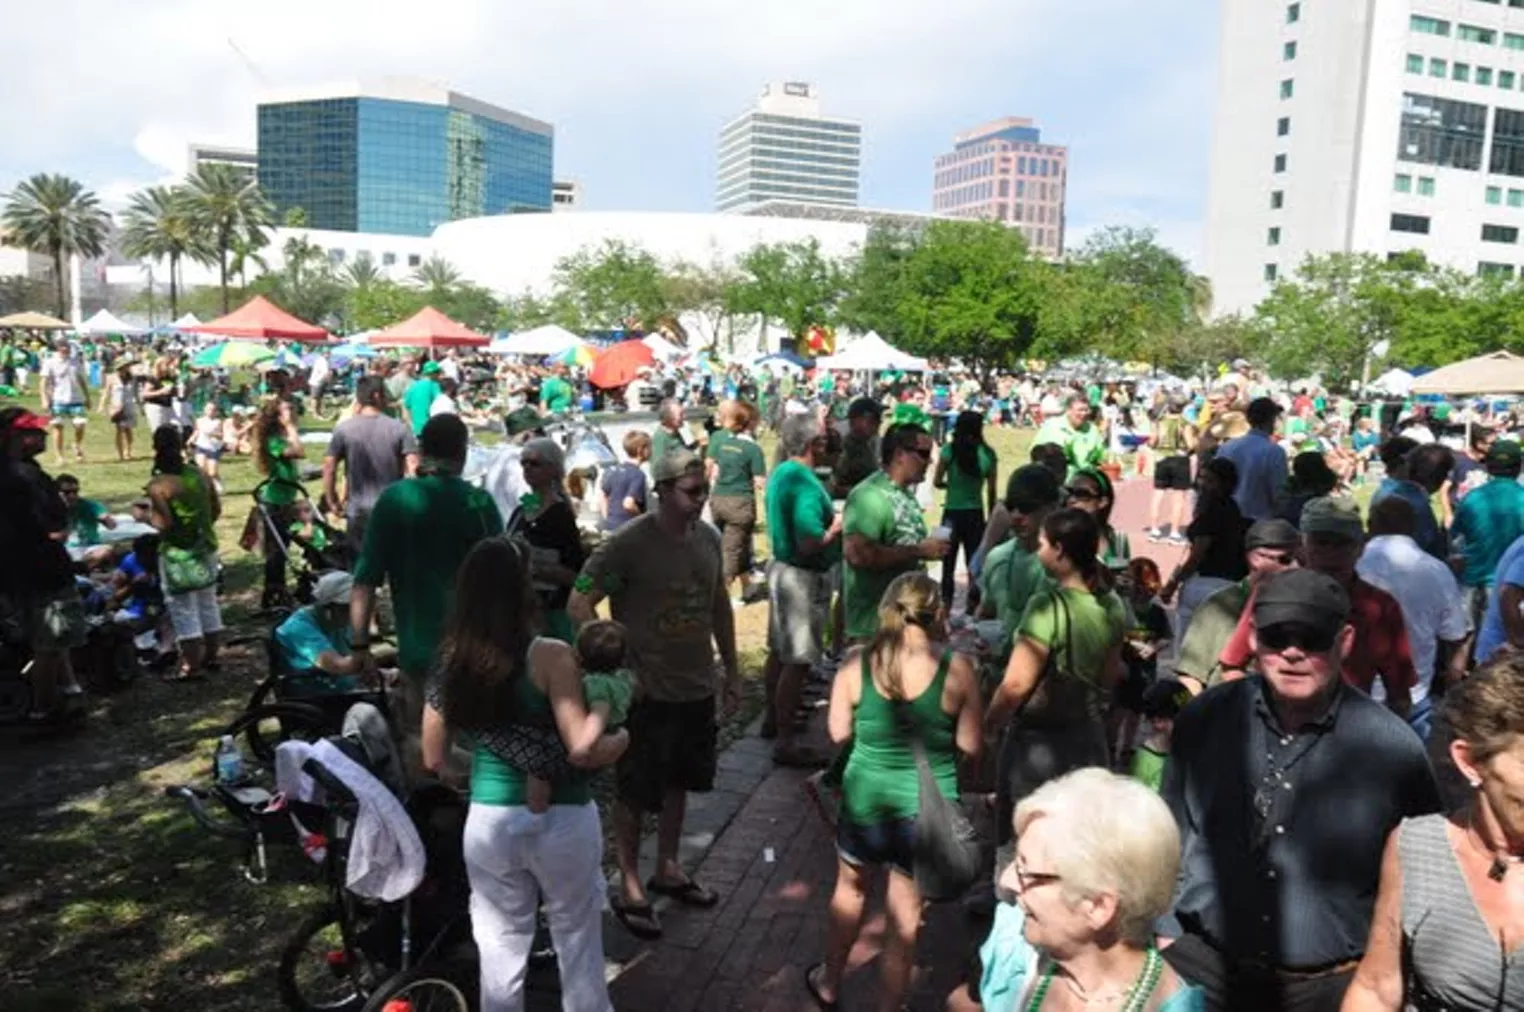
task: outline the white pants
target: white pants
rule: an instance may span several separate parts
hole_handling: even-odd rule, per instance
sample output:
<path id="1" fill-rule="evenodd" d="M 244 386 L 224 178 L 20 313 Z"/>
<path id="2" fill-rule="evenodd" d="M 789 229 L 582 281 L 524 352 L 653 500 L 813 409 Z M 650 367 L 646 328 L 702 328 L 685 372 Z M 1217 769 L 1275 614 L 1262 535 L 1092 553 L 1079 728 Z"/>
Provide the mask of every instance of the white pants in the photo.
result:
<path id="1" fill-rule="evenodd" d="M 1175 644 L 1183 644 L 1187 629 L 1194 610 L 1215 592 L 1231 585 L 1232 581 L 1220 578 L 1205 576 L 1191 576 L 1180 589 L 1177 610 L 1177 621 Z"/>
<path id="2" fill-rule="evenodd" d="M 521 806 L 471 805 L 464 833 L 464 854 L 472 890 L 470 912 L 481 964 L 481 1012 L 523 1012 L 524 982 L 535 932 L 537 906 L 543 901 L 558 958 L 563 1012 L 613 1012 L 605 980 L 602 917 L 606 889 L 601 868 L 603 842 L 597 808 L 590 803 L 580 806 L 552 805 L 546 813 L 536 814 Z"/>
<path id="3" fill-rule="evenodd" d="M 168 406 L 149 403 L 142 405 L 149 429 L 152 433 L 164 425 L 175 423 L 173 409 Z"/>

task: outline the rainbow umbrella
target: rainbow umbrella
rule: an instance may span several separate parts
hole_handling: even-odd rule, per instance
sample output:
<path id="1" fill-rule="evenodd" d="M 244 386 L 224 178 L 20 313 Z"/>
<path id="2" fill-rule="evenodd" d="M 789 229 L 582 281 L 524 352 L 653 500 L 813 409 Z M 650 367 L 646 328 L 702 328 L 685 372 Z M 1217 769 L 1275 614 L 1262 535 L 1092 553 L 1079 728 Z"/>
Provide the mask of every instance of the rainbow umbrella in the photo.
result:
<path id="1" fill-rule="evenodd" d="M 251 366 L 274 359 L 277 354 L 261 343 L 243 340 L 224 342 L 207 347 L 191 358 L 190 365 L 197 368 L 224 368 L 228 369 Z"/>
<path id="2" fill-rule="evenodd" d="M 562 352 L 550 357 L 550 361 L 556 364 L 586 368 L 591 367 L 596 357 L 592 350 L 584 342 L 570 347 Z"/>

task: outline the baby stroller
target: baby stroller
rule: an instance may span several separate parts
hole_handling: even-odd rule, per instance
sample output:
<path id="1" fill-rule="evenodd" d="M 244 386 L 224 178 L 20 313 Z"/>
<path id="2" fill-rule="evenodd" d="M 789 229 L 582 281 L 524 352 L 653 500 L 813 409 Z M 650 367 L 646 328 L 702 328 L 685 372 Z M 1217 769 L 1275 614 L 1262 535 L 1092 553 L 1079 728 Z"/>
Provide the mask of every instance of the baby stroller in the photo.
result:
<path id="1" fill-rule="evenodd" d="M 254 509 L 245 531 L 243 546 L 250 551 L 261 536 L 284 556 L 287 572 L 293 579 L 295 588 L 291 597 L 297 605 L 311 604 L 313 587 L 323 573 L 336 570 L 349 570 L 355 560 L 345 533 L 332 526 L 318 502 L 312 499 L 301 484 L 272 477 L 259 483 L 253 491 Z M 274 506 L 264 501 L 263 492 L 277 486 L 292 490 L 297 497 L 290 507 Z M 270 611 L 289 612 L 291 601 L 265 600 L 265 608 Z M 304 513 L 308 520 L 298 519 Z"/>
<path id="2" fill-rule="evenodd" d="M 268 880 L 267 845 L 298 848 L 319 863 L 325 902 L 295 928 L 279 959 L 276 982 L 283 1004 L 296 1012 L 381 1010 L 398 997 L 407 1000 L 406 1008 L 466 1012 L 475 1006 L 476 966 L 468 913 L 469 888 L 461 845 L 467 806 L 457 792 L 436 783 L 406 792 L 388 729 L 375 709 L 362 704 L 351 708 L 342 733 L 324 739 L 324 747 L 289 753 L 280 785 L 310 784 L 312 790 L 278 791 L 267 768 L 258 768 L 231 781 L 215 771 L 209 789 L 184 785 L 167 788 L 166 794 L 183 802 L 202 829 L 242 844 L 245 877 L 257 884 Z M 405 897 L 389 901 L 370 899 L 351 889 L 349 857 L 364 803 L 354 771 L 367 783 L 400 799 L 425 858 L 421 881 Z M 207 802 L 215 802 L 223 814 L 209 813 Z"/>

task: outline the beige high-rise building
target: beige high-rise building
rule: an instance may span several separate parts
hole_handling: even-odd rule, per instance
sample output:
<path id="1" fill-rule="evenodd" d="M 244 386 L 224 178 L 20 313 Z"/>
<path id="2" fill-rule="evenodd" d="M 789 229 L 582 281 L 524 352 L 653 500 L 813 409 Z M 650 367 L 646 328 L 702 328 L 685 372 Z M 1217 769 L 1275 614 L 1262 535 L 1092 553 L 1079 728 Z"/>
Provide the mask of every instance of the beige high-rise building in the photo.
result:
<path id="1" fill-rule="evenodd" d="M 935 215 L 999 221 L 1021 230 L 1032 250 L 1053 258 L 1064 252 L 1067 169 L 1067 147 L 1042 142 L 1040 129 L 1029 119 L 1006 117 L 955 135 L 952 152 L 937 156 L 934 166 L 932 209 Z"/>

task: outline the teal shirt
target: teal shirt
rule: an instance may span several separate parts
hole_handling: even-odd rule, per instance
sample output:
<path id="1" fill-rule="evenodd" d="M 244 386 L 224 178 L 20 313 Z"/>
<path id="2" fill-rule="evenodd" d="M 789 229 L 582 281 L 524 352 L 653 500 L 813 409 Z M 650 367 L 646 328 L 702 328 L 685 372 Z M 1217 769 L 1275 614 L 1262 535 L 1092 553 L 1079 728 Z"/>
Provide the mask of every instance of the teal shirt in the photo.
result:
<path id="1" fill-rule="evenodd" d="M 97 501 L 78 498 L 68 516 L 68 545 L 78 547 L 93 546 L 101 544 L 100 530 L 102 518 L 109 514 L 106 507 Z"/>
<path id="2" fill-rule="evenodd" d="M 540 403 L 550 414 L 563 414 L 571 411 L 575 398 L 574 390 L 568 382 L 557 376 L 551 376 L 542 381 L 540 389 Z"/>
<path id="3" fill-rule="evenodd" d="M 775 560 L 799 567 L 817 571 L 827 570 L 842 557 L 842 542 L 838 537 L 824 551 L 804 556 L 798 548 L 799 537 L 822 538 L 834 519 L 834 510 L 829 492 L 812 470 L 798 461 L 786 460 L 775 469 L 766 486 L 766 522 L 771 554 Z"/>
<path id="4" fill-rule="evenodd" d="M 952 445 L 948 444 L 942 448 L 940 459 L 946 466 L 946 495 L 944 510 L 983 510 L 982 494 L 987 484 L 988 477 L 994 472 L 996 461 L 995 453 L 987 447 L 981 446 L 977 448 L 978 475 L 969 475 L 959 465 L 954 455 Z"/>
<path id="5" fill-rule="evenodd" d="M 1461 548 L 1466 564 L 1460 580 L 1467 587 L 1491 587 L 1501 556 L 1517 538 L 1524 534 L 1524 489 L 1514 477 L 1497 475 L 1483 485 L 1467 493 L 1457 506 L 1451 530 L 1453 537 L 1464 540 Z"/>
<path id="6" fill-rule="evenodd" d="M 429 412 L 434 399 L 440 395 L 441 389 L 438 383 L 429 378 L 417 378 L 408 386 L 403 396 L 403 403 L 411 420 L 415 437 L 420 433 L 430 417 Z"/>

